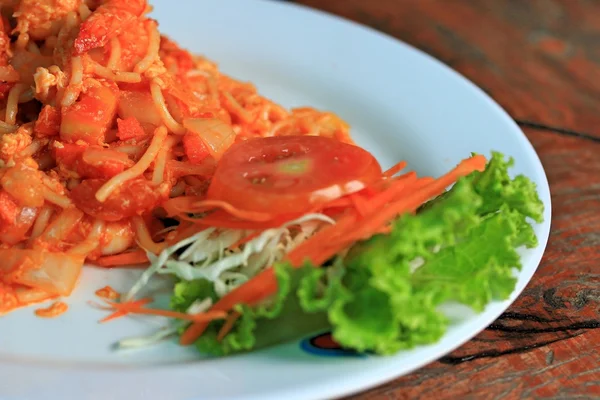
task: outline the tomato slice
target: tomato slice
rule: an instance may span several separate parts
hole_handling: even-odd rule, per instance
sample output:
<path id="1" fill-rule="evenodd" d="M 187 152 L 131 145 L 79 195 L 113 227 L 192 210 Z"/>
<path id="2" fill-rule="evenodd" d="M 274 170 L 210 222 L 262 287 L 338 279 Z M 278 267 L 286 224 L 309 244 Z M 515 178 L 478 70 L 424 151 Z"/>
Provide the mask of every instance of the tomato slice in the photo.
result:
<path id="1" fill-rule="evenodd" d="M 207 198 L 225 201 L 240 209 L 278 214 L 308 211 L 325 202 L 360 190 L 371 183 L 381 178 L 382 170 L 376 159 L 367 151 L 359 147 L 330 138 L 310 136 L 283 136 L 251 139 L 232 145 L 219 162 L 207 193 Z"/>

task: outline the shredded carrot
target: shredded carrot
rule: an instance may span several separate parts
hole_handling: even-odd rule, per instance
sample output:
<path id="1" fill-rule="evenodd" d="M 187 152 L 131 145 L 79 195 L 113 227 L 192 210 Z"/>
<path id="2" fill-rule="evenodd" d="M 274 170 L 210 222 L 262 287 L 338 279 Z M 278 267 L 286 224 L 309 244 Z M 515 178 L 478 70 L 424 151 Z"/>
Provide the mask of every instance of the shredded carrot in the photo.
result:
<path id="1" fill-rule="evenodd" d="M 226 320 L 224 324 L 219 331 L 217 335 L 217 342 L 221 342 L 225 336 L 229 333 L 241 315 L 238 311 L 233 311 Z"/>
<path id="2" fill-rule="evenodd" d="M 92 262 L 96 265 L 102 267 L 110 268 L 120 266 L 134 266 L 140 264 L 148 263 L 148 259 L 146 254 L 144 250 L 135 250 L 137 251 L 128 252 L 115 255 L 106 256 L 100 257 Z"/>
<path id="3" fill-rule="evenodd" d="M 396 185 L 400 182 L 413 181 L 418 177 L 415 171 L 410 171 L 404 174 L 382 179 L 379 181 L 375 182 L 362 190 L 360 194 L 369 199 L 371 198 L 380 196 L 382 192 L 383 192 L 391 187 Z M 424 177 L 419 179 L 425 179 Z"/>
<path id="4" fill-rule="evenodd" d="M 48 307 L 35 310 L 36 316 L 44 318 L 54 318 L 60 316 L 68 310 L 68 305 L 61 301 L 57 301 Z"/>
<path id="5" fill-rule="evenodd" d="M 254 304 L 264 298 L 268 297 L 277 291 L 277 283 L 273 268 L 268 268 L 245 283 L 227 294 L 214 304 L 211 310 L 226 312 L 230 310 L 237 304 Z M 209 324 L 205 322 L 195 322 L 180 336 L 180 344 L 185 345 L 189 345 L 195 342 L 203 333 Z"/>
<path id="6" fill-rule="evenodd" d="M 340 208 L 345 208 L 352 207 L 353 203 L 349 196 L 345 196 L 338 198 L 327 203 L 323 205 L 323 209 Z"/>
<path id="7" fill-rule="evenodd" d="M 356 193 L 354 193 L 348 196 L 351 203 L 357 212 L 359 216 L 364 217 L 367 213 L 370 208 L 370 205 L 366 202 L 364 201 L 363 197 Z"/>
<path id="8" fill-rule="evenodd" d="M 126 308 L 120 308 L 115 312 L 99 321 L 99 322 L 103 323 L 118 318 L 125 316 L 128 314 L 127 308 L 134 309 L 137 307 L 140 307 L 144 305 L 152 302 L 154 300 L 151 298 L 146 298 L 138 300 L 122 303 L 118 304 Z M 111 310 L 116 309 L 114 307 L 108 307 L 104 309 Z M 112 304 L 117 304 L 115 303 L 109 303 Z"/>
<path id="9" fill-rule="evenodd" d="M 402 170 L 407 166 L 407 162 L 405 161 L 401 161 L 396 164 L 384 172 L 383 172 L 382 176 L 386 178 L 389 178 L 393 176 Z"/>
<path id="10" fill-rule="evenodd" d="M 481 171 L 485 168 L 486 160 L 484 156 L 474 156 L 474 157 L 464 160 L 455 168 L 441 177 L 432 181 L 426 180 L 424 185 L 417 188 L 411 193 L 391 203 L 387 206 L 378 209 L 361 223 L 349 232 L 348 240 L 356 240 L 366 238 L 370 236 L 383 225 L 400 214 L 414 211 L 425 202 L 443 193 L 447 187 L 455 182 L 461 177 L 465 176 L 477 170 Z"/>
<path id="11" fill-rule="evenodd" d="M 227 318 L 227 313 L 223 311 L 215 311 L 213 310 L 208 312 L 195 314 L 189 314 L 168 310 L 143 308 L 143 305 L 148 303 L 146 302 L 142 304 L 141 301 L 137 301 L 124 303 L 117 303 L 106 301 L 112 309 L 116 310 L 116 312 L 99 322 L 106 322 L 117 317 L 116 314 L 119 314 L 118 317 L 130 314 L 137 314 L 161 316 L 169 318 L 187 320 L 193 322 L 209 322 L 214 320 Z"/>
<path id="12" fill-rule="evenodd" d="M 371 211 L 379 209 L 406 191 L 412 184 L 416 183 L 418 179 L 416 173 L 413 171 L 390 182 L 388 187 L 369 199 L 368 206 Z"/>
<path id="13" fill-rule="evenodd" d="M 409 196 L 417 192 L 422 188 L 433 182 L 433 178 L 425 178 L 420 178 L 409 185 L 403 186 L 401 191 L 397 190 L 399 188 L 394 188 L 395 198 L 389 203 L 376 208 L 372 208 L 362 221 L 357 222 L 351 229 L 341 233 L 338 237 L 337 240 L 346 243 L 353 242 L 366 239 L 383 230 L 389 229 L 389 225 L 386 229 L 387 224 L 396 216 L 405 212 L 412 212 L 428 199 L 422 201 L 418 200 L 414 208 L 408 208 L 404 210 L 400 209 L 394 214 L 387 218 L 379 220 L 375 220 L 375 216 L 384 209 L 391 207 L 399 201 L 407 197 L 406 193 L 410 192 Z M 369 206 L 378 205 L 382 203 L 380 198 L 373 198 Z M 332 238 L 329 242 L 323 242 L 324 245 L 331 245 L 336 243 L 336 238 Z M 389 192 L 386 192 L 381 195 L 389 198 Z"/>
<path id="14" fill-rule="evenodd" d="M 374 209 L 364 218 L 358 220 L 349 214 L 335 224 L 322 230 L 288 254 L 288 260 L 294 265 L 299 265 L 307 259 L 316 265 L 319 265 L 356 241 L 366 239 L 377 233 L 398 215 L 407 212 L 413 212 L 426 201 L 442 193 L 446 187 L 455 182 L 459 177 L 467 175 L 475 170 L 482 170 L 485 166 L 485 158 L 473 160 L 473 158 L 465 160 L 449 173 L 436 180 L 429 178 L 423 178 L 407 183 L 406 179 L 399 184 L 397 183 L 379 196 L 372 198 L 369 204 Z"/>
<path id="15" fill-rule="evenodd" d="M 392 228 L 389 224 L 388 226 L 381 227 L 376 233 L 377 234 L 390 234 L 392 230 Z"/>
<path id="16" fill-rule="evenodd" d="M 99 289 L 95 292 L 96 296 L 107 299 L 112 300 L 117 300 L 120 298 L 120 294 L 113 289 L 113 288 L 109 286 L 102 287 L 104 288 Z"/>
<path id="17" fill-rule="evenodd" d="M 294 265 L 300 265 L 307 259 L 313 259 L 309 256 L 316 251 L 314 249 L 321 249 L 323 245 L 330 243 L 332 239 L 337 237 L 341 233 L 348 231 L 356 222 L 358 218 L 356 213 L 349 210 L 336 220 L 336 224 L 327 226 L 316 233 L 311 237 L 300 244 L 287 255 L 287 260 L 291 262 Z"/>
<path id="18" fill-rule="evenodd" d="M 479 169 L 485 168 L 485 159 L 467 159 L 447 174 L 436 180 L 428 178 L 422 178 L 409 188 L 410 194 L 401 196 L 384 207 L 378 208 L 351 228 L 343 231 L 339 237 L 335 238 L 322 239 L 318 242 L 310 243 L 304 242 L 303 245 L 310 246 L 306 254 L 302 254 L 302 259 L 297 258 L 293 260 L 297 263 L 308 259 L 318 265 L 358 240 L 363 240 L 374 235 L 397 216 L 403 213 L 415 211 L 420 205 L 443 192 L 447 186 L 453 183 L 459 178 Z"/>
<path id="19" fill-rule="evenodd" d="M 157 309 L 137 308 L 127 310 L 127 313 L 132 314 L 139 314 L 161 316 L 169 318 L 177 319 L 186 320 L 193 322 L 209 322 L 213 320 L 221 319 L 225 319 L 227 317 L 227 313 L 223 311 L 216 311 L 212 310 L 207 312 L 195 314 L 189 314 L 167 310 Z"/>

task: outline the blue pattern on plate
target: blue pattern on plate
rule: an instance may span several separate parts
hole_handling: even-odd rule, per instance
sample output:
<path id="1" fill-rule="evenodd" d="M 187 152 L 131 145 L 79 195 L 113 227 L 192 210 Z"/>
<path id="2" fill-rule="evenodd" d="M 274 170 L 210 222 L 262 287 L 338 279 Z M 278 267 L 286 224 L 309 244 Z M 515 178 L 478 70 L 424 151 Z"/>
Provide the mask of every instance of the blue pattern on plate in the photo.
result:
<path id="1" fill-rule="evenodd" d="M 306 338 L 300 342 L 300 348 L 307 353 L 314 355 L 330 357 L 354 357 L 363 358 L 367 357 L 367 354 L 357 352 L 353 350 L 344 349 L 332 339 L 331 332 L 325 332 Z"/>

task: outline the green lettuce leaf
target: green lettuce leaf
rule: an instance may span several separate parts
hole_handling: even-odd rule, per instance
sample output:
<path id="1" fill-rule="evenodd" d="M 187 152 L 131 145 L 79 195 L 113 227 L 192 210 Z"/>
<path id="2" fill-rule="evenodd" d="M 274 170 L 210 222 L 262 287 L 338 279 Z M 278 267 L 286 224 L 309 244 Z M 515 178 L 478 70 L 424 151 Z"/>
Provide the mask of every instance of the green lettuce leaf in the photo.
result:
<path id="1" fill-rule="evenodd" d="M 218 342 L 217 335 L 224 322 L 216 321 L 210 324 L 207 330 L 195 343 L 196 347 L 200 352 L 213 355 L 224 355 L 258 349 L 290 340 L 327 328 L 329 325 L 326 312 L 314 308 L 313 312 L 304 310 L 295 293 L 302 290 L 300 286 L 302 282 L 313 282 L 321 276 L 322 271 L 310 265 L 298 269 L 285 264 L 279 264 L 274 266 L 278 284 L 278 292 L 269 302 L 256 307 L 250 307 L 243 305 L 238 305 L 236 309 L 242 315 L 236 322 L 231 332 Z M 311 293 L 311 300 L 317 301 L 315 296 Z"/>
<path id="2" fill-rule="evenodd" d="M 231 332 L 220 342 L 215 339 L 223 321 L 212 322 L 207 332 L 195 344 L 204 353 L 221 355 L 251 350 L 297 338 L 319 330 L 331 329 L 335 340 L 343 346 L 357 351 L 389 354 L 418 345 L 436 342 L 446 331 L 449 321 L 439 308 L 447 302 L 458 302 L 480 312 L 490 301 L 506 299 L 515 288 L 514 270 L 522 267 L 517 249 L 522 246 L 533 247 L 537 242 L 534 231 L 528 220 L 542 222 L 544 206 L 538 197 L 535 185 L 524 176 L 510 177 L 508 170 L 512 165 L 512 160 L 505 160 L 501 154 L 494 153 L 484 172 L 474 173 L 458 181 L 450 190 L 422 207 L 416 215 L 402 215 L 394 224 L 391 234 L 376 236 L 354 246 L 344 259 L 338 259 L 332 266 L 319 268 L 309 265 L 296 269 L 284 264 L 275 266 L 279 289 L 277 295 L 259 307 L 238 306 L 242 315 Z M 206 295 L 207 290 L 202 283 L 188 288 L 180 283 L 175 290 L 173 306 L 190 304 L 195 293 Z"/>
<path id="3" fill-rule="evenodd" d="M 217 298 L 216 293 L 215 294 L 213 283 L 204 279 L 196 279 L 198 280 L 186 281 L 182 280 L 175 284 L 173 294 L 170 301 L 170 308 L 179 312 L 187 312 L 188 308 L 197 300 L 202 300 L 206 298 L 211 298 L 214 302 Z"/>

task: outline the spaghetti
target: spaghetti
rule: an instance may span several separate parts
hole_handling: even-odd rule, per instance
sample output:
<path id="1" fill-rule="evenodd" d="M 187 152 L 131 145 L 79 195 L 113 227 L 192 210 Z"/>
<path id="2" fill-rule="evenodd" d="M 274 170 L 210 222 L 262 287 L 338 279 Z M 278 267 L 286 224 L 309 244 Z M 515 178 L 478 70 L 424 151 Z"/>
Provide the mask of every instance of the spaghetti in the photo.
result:
<path id="1" fill-rule="evenodd" d="M 231 144 L 254 137 L 289 135 L 327 135 L 349 143 L 348 125 L 332 114 L 306 108 L 288 111 L 259 94 L 254 86 L 225 76 L 207 58 L 192 55 L 159 33 L 157 23 L 146 15 L 152 10 L 145 0 L 109 0 L 101 2 L 64 1 L 58 6 L 39 6 L 34 2 L 16 1 L 3 5 L 3 14 L 12 18 L 0 20 L 0 199 L 0 250 L 11 252 L 0 274 L 0 298 L 9 299 L 0 308 L 2 313 L 30 304 L 15 294 L 17 289 L 25 287 L 42 294 L 36 300 L 70 294 L 85 261 L 110 267 L 132 261 L 147 260 L 144 251 L 159 252 L 164 248 L 164 232 L 180 237 L 179 226 L 165 225 L 163 203 L 172 198 L 188 195 L 203 196 L 217 160 Z M 43 275 L 56 278 L 50 283 Z"/>

